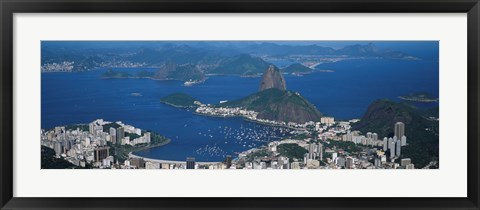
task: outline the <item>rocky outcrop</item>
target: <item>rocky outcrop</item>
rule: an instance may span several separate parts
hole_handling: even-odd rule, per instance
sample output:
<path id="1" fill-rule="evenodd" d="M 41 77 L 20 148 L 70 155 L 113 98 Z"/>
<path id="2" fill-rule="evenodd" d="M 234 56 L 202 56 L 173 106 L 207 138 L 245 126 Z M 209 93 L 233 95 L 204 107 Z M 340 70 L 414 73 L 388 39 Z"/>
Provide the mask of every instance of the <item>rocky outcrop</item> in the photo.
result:
<path id="1" fill-rule="evenodd" d="M 285 80 L 279 69 L 272 65 L 270 65 L 268 69 L 264 72 L 260 85 L 259 91 L 262 91 L 267 89 L 274 88 L 284 91 L 286 90 L 286 85 Z"/>

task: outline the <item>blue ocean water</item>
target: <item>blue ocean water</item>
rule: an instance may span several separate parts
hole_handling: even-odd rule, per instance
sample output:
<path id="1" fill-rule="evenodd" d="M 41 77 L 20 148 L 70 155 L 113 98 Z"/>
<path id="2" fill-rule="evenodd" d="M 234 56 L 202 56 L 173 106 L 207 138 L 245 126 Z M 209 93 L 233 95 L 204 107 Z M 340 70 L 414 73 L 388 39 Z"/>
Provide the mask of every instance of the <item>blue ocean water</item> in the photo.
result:
<path id="1" fill-rule="evenodd" d="M 157 159 L 184 160 L 188 156 L 196 157 L 197 161 L 221 161 L 227 154 L 231 155 L 261 145 L 285 135 L 285 131 L 278 128 L 256 124 L 239 118 L 218 118 L 195 115 L 189 110 L 176 108 L 160 103 L 160 98 L 175 92 L 185 92 L 205 103 L 217 103 L 221 100 L 234 100 L 256 92 L 261 78 L 245 78 L 233 76 L 212 76 L 204 83 L 186 88 L 181 81 L 163 81 L 147 79 L 101 79 L 100 75 L 106 70 L 100 69 L 95 71 L 74 73 L 42 73 L 42 105 L 41 114 L 42 128 L 50 128 L 61 125 L 81 123 L 87 123 L 99 118 L 111 121 L 120 121 L 144 129 L 153 130 L 173 140 L 166 146 L 150 149 L 136 154 Z M 387 98 L 398 101 L 398 96 L 418 92 L 427 92 L 435 96 L 439 95 L 438 61 L 426 60 L 413 61 L 384 59 L 369 59 L 367 60 L 349 60 L 320 65 L 319 69 L 329 69 L 335 72 L 315 72 L 301 77 L 285 75 L 288 89 L 298 91 L 318 108 L 324 114 L 340 119 L 360 118 L 374 100 Z M 437 104 L 420 104 L 425 107 L 439 105 Z M 145 69 L 124 69 L 126 71 L 137 71 Z M 141 96 L 135 96 L 131 94 L 140 92 Z M 152 71 L 156 69 L 146 69 Z"/>

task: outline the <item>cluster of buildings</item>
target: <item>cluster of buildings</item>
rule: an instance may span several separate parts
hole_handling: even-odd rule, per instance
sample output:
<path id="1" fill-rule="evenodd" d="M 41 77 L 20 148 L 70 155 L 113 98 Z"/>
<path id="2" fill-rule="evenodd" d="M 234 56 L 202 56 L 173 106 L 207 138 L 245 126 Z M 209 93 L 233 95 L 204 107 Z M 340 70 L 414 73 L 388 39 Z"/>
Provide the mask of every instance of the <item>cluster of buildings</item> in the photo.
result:
<path id="1" fill-rule="evenodd" d="M 149 132 L 142 133 L 141 129 L 136 128 L 130 125 L 123 124 L 122 122 L 118 122 L 114 123 L 119 127 L 110 127 L 108 131 L 104 131 L 104 126 L 109 126 L 113 124 L 102 119 L 98 119 L 88 124 L 88 131 L 84 131 L 78 127 L 74 130 L 68 129 L 64 126 L 55 127 L 53 130 L 41 130 L 41 144 L 54 150 L 57 157 L 62 158 L 79 167 L 84 167 L 88 164 L 94 167 L 101 168 L 110 168 L 115 164 L 119 166 L 118 161 L 111 152 L 110 143 L 114 145 L 129 145 L 134 146 L 137 144 L 149 144 L 151 141 L 151 133 Z M 132 133 L 137 138 L 131 139 Z"/>
<path id="2" fill-rule="evenodd" d="M 401 154 L 401 147 L 407 145 L 405 133 L 405 124 L 401 122 L 395 123 L 394 127 L 395 133 L 393 137 L 379 140 L 377 134 L 369 132 L 364 136 L 359 134 L 359 132 L 351 132 L 347 128 L 348 122 L 340 122 L 336 124 L 336 129 L 328 126 L 334 124 L 334 120 L 326 119 L 315 126 L 315 131 L 326 131 L 324 133 L 320 132 L 316 140 L 309 138 L 301 140 L 290 139 L 286 139 L 279 141 L 270 142 L 266 148 L 256 148 L 248 150 L 239 154 L 238 158 L 234 161 L 233 166 L 237 169 L 414 169 L 415 167 L 410 158 L 403 158 L 397 161 Z M 282 144 L 295 144 L 303 148 L 307 151 L 301 159 L 296 158 L 290 159 L 283 156 L 279 153 L 277 147 Z M 336 141 L 349 141 L 357 145 L 362 145 L 360 152 L 350 153 L 347 148 L 339 148 L 329 145 Z M 345 128 L 348 134 L 335 138 L 331 138 L 325 139 L 325 133 L 333 134 L 337 132 L 345 132 Z M 257 152 L 263 150 L 265 155 L 248 160 L 249 155 Z"/>
<path id="3" fill-rule="evenodd" d="M 131 68 L 148 67 L 147 63 L 143 62 L 142 63 L 126 61 L 123 60 L 113 59 L 109 56 L 99 56 L 102 58 L 102 62 L 97 62 L 94 60 L 89 61 L 86 63 L 81 61 L 76 63 L 73 61 L 65 61 L 46 63 L 41 66 L 41 72 L 69 72 L 81 70 L 86 70 L 95 68 L 99 67 L 110 68 Z"/>
<path id="4" fill-rule="evenodd" d="M 41 66 L 41 71 L 44 72 L 71 72 L 74 68 L 74 62 L 72 61 L 64 61 L 60 63 L 48 63 Z"/>
<path id="5" fill-rule="evenodd" d="M 389 152 L 389 157 L 392 159 L 401 155 L 401 148 L 407 145 L 407 138 L 405 135 L 405 124 L 402 122 L 397 122 L 394 126 L 394 136 L 389 138 L 385 137 L 381 140 L 376 133 L 367 132 L 366 136 L 364 135 L 360 135 L 358 131 L 349 132 L 346 134 L 342 135 L 341 140 L 343 141 L 352 142 L 356 144 L 366 145 L 367 146 L 382 147 L 384 152 Z M 339 140 L 338 138 L 333 140 Z"/>
<path id="6" fill-rule="evenodd" d="M 187 157 L 185 161 L 175 161 L 150 159 L 137 156 L 130 153 L 127 159 L 119 163 L 108 145 L 115 145 L 119 146 L 126 145 L 149 144 L 151 140 L 151 134 L 133 126 L 124 124 L 120 122 L 112 123 L 98 119 L 88 124 L 88 131 L 79 130 L 67 130 L 63 127 L 57 127 L 51 130 L 41 132 L 42 145 L 54 149 L 57 156 L 65 159 L 77 166 L 83 167 L 87 164 L 97 168 L 144 169 L 413 169 L 414 165 L 409 158 L 400 159 L 402 147 L 408 144 L 405 134 L 405 124 L 401 122 L 394 123 L 394 137 L 379 139 L 376 133 L 369 132 L 362 136 L 358 131 L 350 131 L 350 123 L 359 120 L 354 120 L 346 122 L 337 122 L 331 117 L 322 117 L 319 122 L 308 122 L 304 124 L 296 124 L 288 125 L 299 129 L 294 131 L 303 131 L 309 134 L 316 133 L 312 138 L 286 139 L 271 142 L 264 146 L 238 153 L 238 157 L 227 156 L 223 162 L 196 162 L 195 157 Z M 206 106 L 200 106 L 198 110 L 202 112 L 239 116 L 257 116 L 250 111 L 236 108 L 213 108 Z M 302 157 L 288 157 L 278 149 L 283 144 L 294 144 L 305 151 Z M 351 148 L 345 148 L 334 142 L 350 142 L 359 146 L 360 150 L 352 153 Z"/>
<path id="7" fill-rule="evenodd" d="M 101 119 L 99 119 L 90 123 L 89 124 L 89 133 L 95 137 L 99 136 L 110 142 L 114 144 L 121 145 L 128 145 L 135 146 L 138 144 L 149 144 L 151 141 L 151 132 L 145 132 L 142 137 L 142 130 L 133 126 L 124 124 L 120 121 L 113 123 L 104 121 Z M 104 125 L 109 127 L 108 131 L 104 131 Z"/>
<path id="8" fill-rule="evenodd" d="M 244 109 L 239 107 L 215 107 L 209 104 L 203 104 L 196 101 L 196 104 L 200 106 L 195 110 L 195 113 L 209 116 L 222 117 L 244 117 L 245 119 L 253 121 L 258 123 L 276 126 L 282 126 L 295 129 L 305 129 L 311 126 L 315 126 L 320 130 L 324 129 L 319 126 L 324 123 L 325 128 L 336 123 L 333 117 L 321 117 L 320 122 L 309 121 L 309 122 L 302 123 L 288 122 L 289 123 L 284 122 L 257 118 L 259 113 L 255 111 L 251 110 Z M 221 104 L 228 101 L 220 101 Z"/>
<path id="9" fill-rule="evenodd" d="M 377 133 L 368 132 L 365 137 L 357 132 L 350 132 L 350 122 L 335 122 L 333 118 L 327 118 L 318 122 L 308 123 L 316 131 L 320 131 L 316 139 L 309 138 L 303 139 L 285 139 L 278 141 L 271 142 L 267 145 L 259 148 L 255 148 L 239 153 L 237 158 L 232 160 L 230 156 L 223 162 L 217 163 L 196 163 L 194 157 L 188 157 L 185 162 L 172 163 L 171 164 L 160 168 L 178 169 L 414 169 L 414 165 L 409 157 L 397 160 L 401 154 L 401 147 L 406 145 L 405 127 L 404 123 L 400 122 L 395 123 L 395 135 L 391 138 L 385 138 L 379 141 Z M 279 151 L 279 146 L 283 144 L 294 144 L 305 149 L 305 153 L 302 158 L 292 158 L 287 157 Z M 348 151 L 348 149 L 334 146 L 333 142 L 344 141 L 346 137 L 350 142 L 360 146 L 361 150 L 357 152 Z M 337 133 L 348 133 L 348 134 L 338 137 Z M 331 136 L 325 139 L 328 135 L 334 135 L 338 138 L 331 138 Z M 384 145 L 390 145 L 390 147 L 384 147 Z M 356 122 L 359 120 L 354 120 L 351 122 Z"/>
<path id="10" fill-rule="evenodd" d="M 237 107 L 232 108 L 224 107 L 216 107 L 210 106 L 203 104 L 202 104 L 194 111 L 197 113 L 211 116 L 226 117 L 234 117 L 239 116 L 254 120 L 257 119 L 258 112 L 253 111 L 244 109 Z"/>
<path id="11" fill-rule="evenodd" d="M 100 63 L 96 63 L 96 66 L 107 68 L 134 68 L 145 67 L 149 66 L 144 62 L 142 63 L 126 61 L 117 60 L 113 60 L 105 61 L 104 59 L 104 61 Z"/>
<path id="12" fill-rule="evenodd" d="M 124 162 L 122 168 L 127 169 L 188 169 L 232 169 L 236 167 L 233 163 L 233 159 L 231 155 L 227 155 L 223 162 L 197 162 L 194 157 L 187 157 L 185 161 L 181 161 L 161 160 L 145 158 L 137 156 L 133 154 L 129 154 L 129 159 Z"/>

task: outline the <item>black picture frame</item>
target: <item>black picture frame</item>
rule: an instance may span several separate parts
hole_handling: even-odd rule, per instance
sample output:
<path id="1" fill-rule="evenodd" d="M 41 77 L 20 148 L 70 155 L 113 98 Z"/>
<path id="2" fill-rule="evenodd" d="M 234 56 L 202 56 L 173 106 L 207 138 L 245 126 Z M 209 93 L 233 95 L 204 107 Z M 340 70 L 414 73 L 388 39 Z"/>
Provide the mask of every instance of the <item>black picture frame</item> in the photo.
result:
<path id="1" fill-rule="evenodd" d="M 480 6 L 478 0 L 340 0 L 333 1 L 329 0 L 231 0 L 227 1 L 217 0 L 89 0 L 82 1 L 78 0 L 0 0 L 1 16 L 1 50 L 0 63 L 2 69 L 0 91 L 1 102 L 0 185 L 1 192 L 0 201 L 1 209 L 162 209 L 374 209 L 479 209 L 479 127 L 478 123 L 479 115 L 479 63 L 480 57 L 479 48 L 479 20 Z M 15 108 L 13 101 L 13 19 L 14 13 L 126 13 L 124 12 L 145 13 L 200 13 L 204 12 L 221 13 L 240 13 L 253 12 L 278 13 L 283 12 L 308 13 L 467 13 L 468 23 L 468 147 L 467 153 L 468 157 L 468 196 L 464 198 L 307 198 L 23 198 L 13 197 L 13 137 L 13 112 Z"/>

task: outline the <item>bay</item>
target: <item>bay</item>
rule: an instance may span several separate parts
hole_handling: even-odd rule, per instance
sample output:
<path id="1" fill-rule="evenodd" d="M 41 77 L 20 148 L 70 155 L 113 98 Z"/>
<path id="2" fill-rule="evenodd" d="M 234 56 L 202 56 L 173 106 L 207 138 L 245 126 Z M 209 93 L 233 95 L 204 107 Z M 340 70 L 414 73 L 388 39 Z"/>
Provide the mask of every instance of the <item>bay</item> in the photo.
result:
<path id="1" fill-rule="evenodd" d="M 256 92 L 261 78 L 245 78 L 234 76 L 210 76 L 205 83 L 188 87 L 183 86 L 183 81 L 165 81 L 146 79 L 102 79 L 101 75 L 106 69 L 99 69 L 94 71 L 73 73 L 42 73 L 41 106 L 41 122 L 44 129 L 67 124 L 87 123 L 99 118 L 111 121 L 120 121 L 144 129 L 152 130 L 173 139 L 168 145 L 139 152 L 138 155 L 152 158 L 183 161 L 187 157 L 194 157 L 199 161 L 220 161 L 229 155 L 262 145 L 286 135 L 285 131 L 278 128 L 252 123 L 239 118 L 217 118 L 196 115 L 190 110 L 176 108 L 160 103 L 160 98 L 175 92 L 183 92 L 191 95 L 204 103 L 217 103 L 222 100 L 234 100 Z M 438 97 L 439 93 L 438 70 L 438 61 L 422 60 L 415 61 L 407 60 L 375 59 L 361 60 L 357 59 L 319 65 L 319 69 L 333 70 L 333 72 L 316 72 L 302 76 L 285 75 L 288 89 L 299 92 L 326 115 L 345 120 L 361 117 L 371 103 L 378 99 L 387 98 L 398 102 L 398 96 L 418 92 L 427 92 Z M 437 106 L 439 103 L 415 103 L 423 107 Z M 132 72 L 142 70 L 155 71 L 155 69 L 119 69 Z M 137 96 L 131 94 L 140 92 L 141 96 Z"/>

